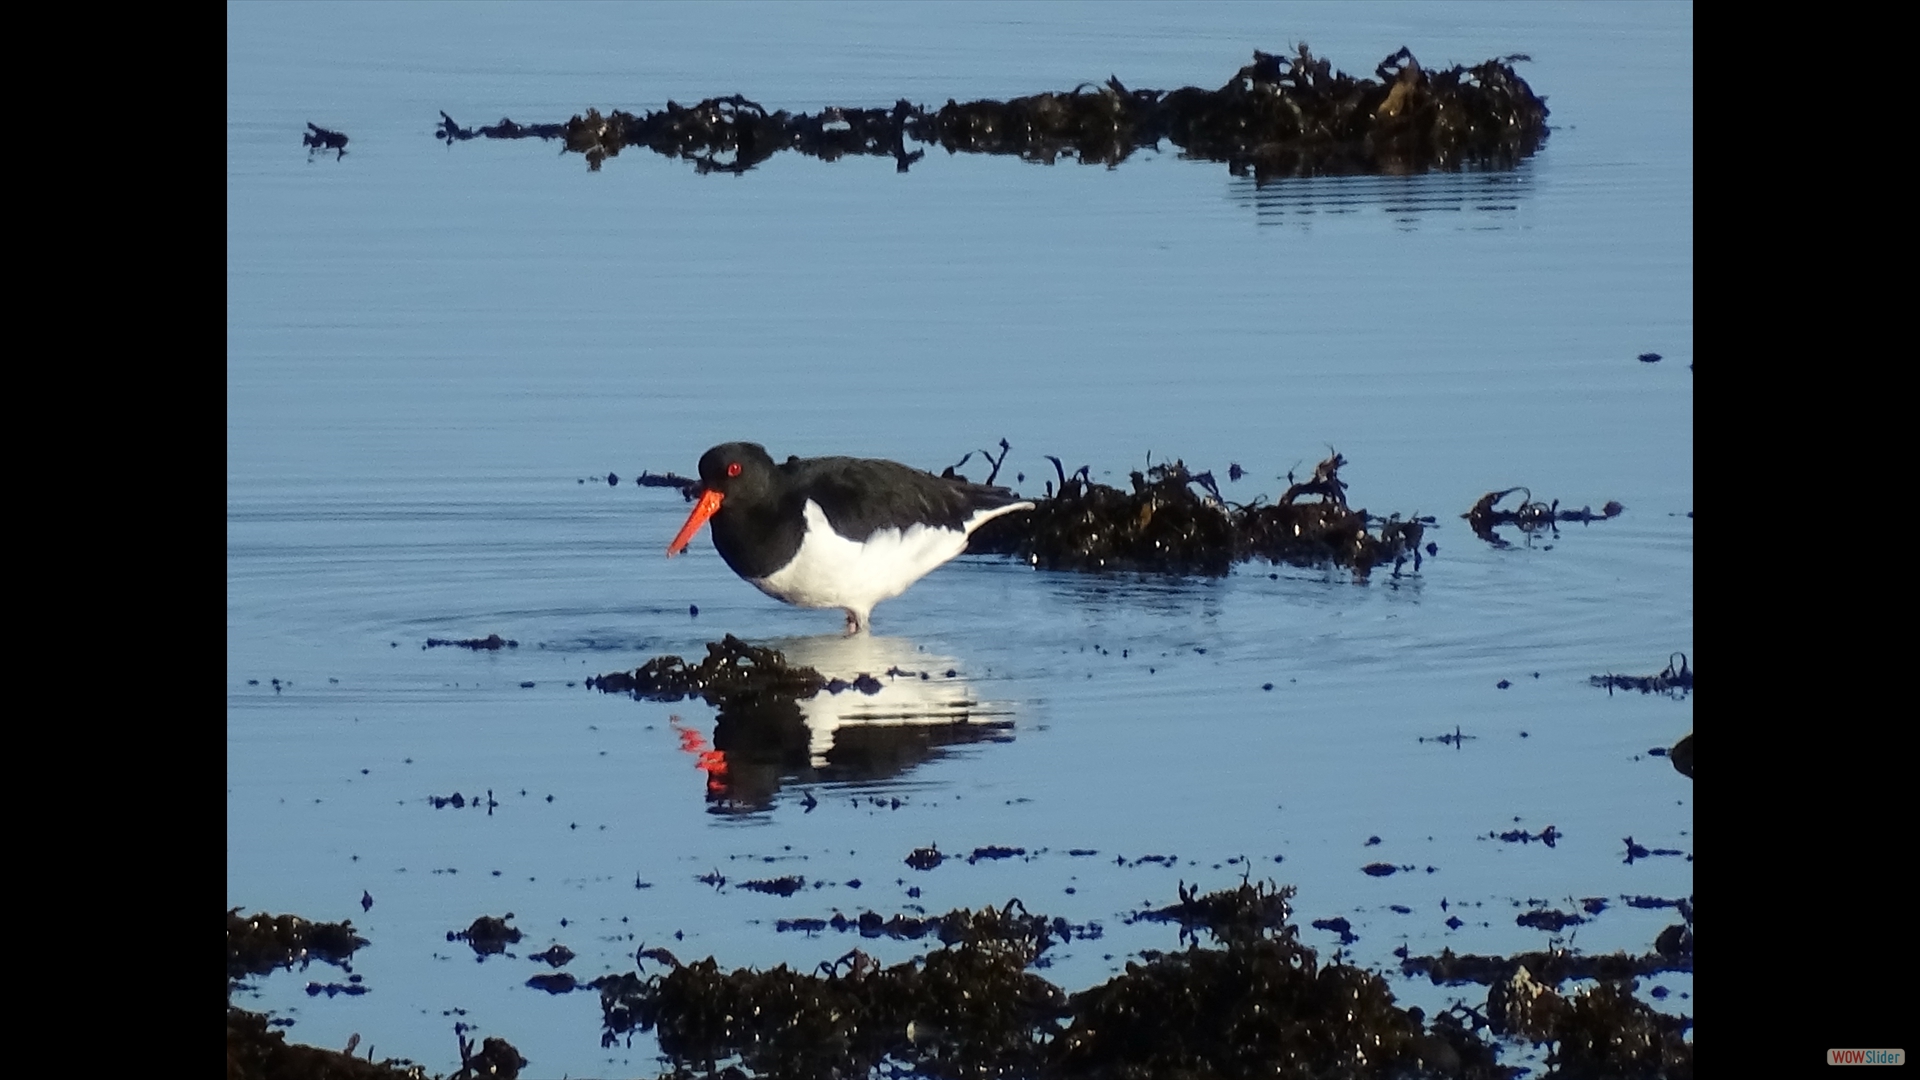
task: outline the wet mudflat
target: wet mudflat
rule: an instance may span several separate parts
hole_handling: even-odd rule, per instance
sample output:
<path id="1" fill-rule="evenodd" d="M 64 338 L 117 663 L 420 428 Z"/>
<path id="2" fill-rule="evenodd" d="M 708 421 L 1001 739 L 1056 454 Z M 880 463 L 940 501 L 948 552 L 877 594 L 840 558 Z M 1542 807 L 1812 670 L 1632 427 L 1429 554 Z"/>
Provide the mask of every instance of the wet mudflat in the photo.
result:
<path id="1" fill-rule="evenodd" d="M 229 53 L 228 857 L 230 1057 L 289 1072 L 305 1050 L 428 1075 L 638 1076 L 883 1060 L 935 1076 L 991 1067 L 1034 1075 L 1233 1074 L 1223 1044 L 1337 1073 L 1369 1061 L 1437 1075 L 1684 1075 L 1692 1048 L 1692 596 L 1691 25 L 1680 9 L 1408 7 L 1114 9 L 1098 26 L 1071 8 L 765 9 L 723 34 L 698 8 L 280 7 L 233 9 Z M 925 156 L 772 154 L 738 170 L 738 149 L 608 155 L 592 173 L 557 141 L 435 143 L 437 118 L 644 116 L 731 93 L 847 133 L 889 102 L 1099 110 L 1148 88 L 1205 87 L 1301 43 L 1386 101 L 1402 44 L 1429 75 L 1502 57 L 1550 107 L 1548 137 L 1511 161 L 1401 175 L 1326 175 L 1134 136 L 1053 156 L 910 141 Z M 875 612 L 873 635 L 842 637 L 837 613 L 783 608 L 732 576 L 703 536 L 671 564 L 659 553 L 688 511 L 675 485 L 709 445 L 742 438 L 785 453 L 878 456 L 1009 486 L 1041 505 Z M 823 1024 L 822 1002 L 863 1023 Z"/>

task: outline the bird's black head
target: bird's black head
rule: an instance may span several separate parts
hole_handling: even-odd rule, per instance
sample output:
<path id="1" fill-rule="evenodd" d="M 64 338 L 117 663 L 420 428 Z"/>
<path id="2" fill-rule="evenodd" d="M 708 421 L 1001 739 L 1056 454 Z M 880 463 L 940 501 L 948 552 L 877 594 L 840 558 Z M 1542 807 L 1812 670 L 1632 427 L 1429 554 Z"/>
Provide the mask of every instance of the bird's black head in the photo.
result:
<path id="1" fill-rule="evenodd" d="M 697 502 L 683 526 L 670 543 L 667 552 L 670 557 L 684 550 L 691 539 L 708 520 L 728 506 L 735 507 L 729 519 L 776 502 L 778 495 L 772 493 L 776 476 L 775 466 L 763 447 L 754 443 L 736 442 L 714 447 L 704 454 L 699 463 L 700 484 Z"/>
<path id="2" fill-rule="evenodd" d="M 733 442 L 715 446 L 703 455 L 699 463 L 699 473 L 704 489 L 724 494 L 763 488 L 772 476 L 775 464 L 766 450 L 758 444 L 746 442 Z"/>

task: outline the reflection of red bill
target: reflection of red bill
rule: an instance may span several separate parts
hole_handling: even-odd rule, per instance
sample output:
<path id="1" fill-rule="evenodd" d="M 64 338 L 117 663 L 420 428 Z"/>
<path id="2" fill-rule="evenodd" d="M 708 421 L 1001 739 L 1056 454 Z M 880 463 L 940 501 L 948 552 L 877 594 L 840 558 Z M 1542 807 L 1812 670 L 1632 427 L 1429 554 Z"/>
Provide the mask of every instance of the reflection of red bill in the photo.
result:
<path id="1" fill-rule="evenodd" d="M 707 748 L 704 737 L 696 730 L 679 726 L 678 717 L 674 717 L 669 720 L 680 737 L 680 749 L 686 752 L 698 754 Z"/>
<path id="2" fill-rule="evenodd" d="M 669 558 L 682 552 L 693 537 L 721 506 L 723 495 L 720 491 L 708 489 L 700 497 L 685 523 L 673 539 L 667 550 Z"/>
<path id="3" fill-rule="evenodd" d="M 696 730 L 682 726 L 677 716 L 670 716 L 668 720 L 680 738 L 680 750 L 696 755 L 696 767 L 708 774 L 707 785 L 709 791 L 723 793 L 727 790 L 729 768 L 724 751 L 711 748 L 704 737 Z"/>

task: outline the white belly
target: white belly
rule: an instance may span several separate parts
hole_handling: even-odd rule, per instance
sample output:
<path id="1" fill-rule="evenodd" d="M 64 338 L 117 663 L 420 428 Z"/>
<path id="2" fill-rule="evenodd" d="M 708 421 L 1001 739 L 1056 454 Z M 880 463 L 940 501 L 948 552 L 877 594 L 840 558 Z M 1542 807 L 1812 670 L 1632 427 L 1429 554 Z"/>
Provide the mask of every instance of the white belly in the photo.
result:
<path id="1" fill-rule="evenodd" d="M 765 578 L 748 579 L 765 593 L 788 603 L 809 608 L 844 608 L 864 614 L 880 601 L 897 596 L 921 577 L 966 550 L 967 534 L 961 530 L 915 525 L 904 530 L 884 527 L 863 541 L 851 541 L 835 533 L 820 507 L 809 499 L 804 508 L 807 529 L 800 550 L 789 564 Z"/>

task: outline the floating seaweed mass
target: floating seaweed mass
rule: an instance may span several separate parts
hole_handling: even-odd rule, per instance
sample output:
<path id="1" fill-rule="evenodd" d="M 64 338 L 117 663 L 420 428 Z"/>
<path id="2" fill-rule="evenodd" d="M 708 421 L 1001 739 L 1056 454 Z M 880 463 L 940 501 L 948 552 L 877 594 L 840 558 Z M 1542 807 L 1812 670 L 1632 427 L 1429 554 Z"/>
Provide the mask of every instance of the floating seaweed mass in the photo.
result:
<path id="1" fill-rule="evenodd" d="M 1554 530 L 1559 522 L 1588 523 L 1615 518 L 1624 512 L 1624 506 L 1616 501 L 1608 501 L 1597 514 L 1587 505 L 1578 510 L 1561 510 L 1557 499 L 1550 502 L 1533 501 L 1530 490 L 1524 487 L 1514 487 L 1499 491 L 1487 492 L 1462 516 L 1479 538 L 1498 548 L 1507 548 L 1512 546 L 1493 531 L 1500 526 L 1514 526 L 1529 534 L 1541 530 Z M 1495 504 L 1515 492 L 1524 492 L 1526 497 L 1517 509 L 1497 509 Z"/>
<path id="2" fill-rule="evenodd" d="M 1693 689 L 1694 678 L 1685 653 L 1670 654 L 1669 663 L 1660 673 L 1650 676 L 1635 676 L 1611 674 L 1590 676 L 1590 685 L 1608 689 L 1610 695 L 1615 688 L 1637 690 L 1644 694 L 1658 693 L 1674 697 L 1683 697 Z M 1679 756 L 1675 758 L 1676 768 L 1691 776 L 1691 744 L 1687 743 L 1685 754 L 1685 766 L 1681 766 Z"/>
<path id="3" fill-rule="evenodd" d="M 1557 933 L 1568 926 L 1581 924 L 1586 921 L 1584 917 L 1552 909 L 1541 909 L 1522 913 L 1516 917 L 1516 925 Z"/>
<path id="4" fill-rule="evenodd" d="M 579 987 L 574 975 L 562 972 L 534 975 L 527 980 L 526 985 L 556 995 L 571 992 Z"/>
<path id="5" fill-rule="evenodd" d="M 428 638 L 422 648 L 453 647 L 461 647 L 476 651 L 497 651 L 503 648 L 518 648 L 518 640 L 504 639 L 495 633 L 485 638 L 455 639 Z"/>
<path id="6" fill-rule="evenodd" d="M 739 882 L 738 887 L 746 890 L 781 896 L 790 896 L 805 886 L 805 879 L 796 875 L 770 879 Z"/>
<path id="7" fill-rule="evenodd" d="M 1492 835 L 1505 842 L 1512 843 L 1527 843 L 1535 841 L 1542 842 L 1551 849 L 1562 835 L 1554 825 L 1548 825 L 1538 834 L 1532 834 L 1523 829 L 1511 830 Z"/>
<path id="8" fill-rule="evenodd" d="M 466 940 L 477 955 L 489 955 L 501 953 L 509 945 L 518 943 L 523 936 L 520 930 L 507 924 L 507 920 L 514 918 L 513 912 L 501 917 L 481 916 L 475 919 L 466 930 L 458 931 L 448 931 L 445 939 L 449 941 Z"/>
<path id="9" fill-rule="evenodd" d="M 292 915 L 273 916 L 263 912 L 243 918 L 238 907 L 227 911 L 227 972 L 229 980 L 250 974 L 261 974 L 317 960 L 336 965 L 345 965 L 357 949 L 368 944 L 367 939 L 358 936 L 350 922 L 317 923 Z"/>
<path id="10" fill-rule="evenodd" d="M 303 145 L 309 148 L 309 159 L 318 152 L 329 150 L 336 152 L 336 160 L 344 159 L 345 147 L 349 140 L 345 134 L 320 127 L 308 122 L 309 132 L 302 137 Z"/>
<path id="11" fill-rule="evenodd" d="M 784 149 L 831 161 L 847 156 L 891 157 L 900 173 L 924 158 L 925 149 L 908 149 L 909 141 L 959 152 L 1009 155 L 1050 165 L 1063 156 L 1113 167 L 1137 150 L 1169 141 L 1187 157 L 1225 162 L 1233 173 L 1257 179 L 1328 174 L 1409 174 L 1435 169 L 1510 168 L 1536 151 L 1548 134 L 1546 105 L 1511 65 L 1529 58 L 1517 54 L 1444 70 L 1426 70 L 1404 46 L 1375 67 L 1375 78 L 1353 78 L 1313 55 L 1303 42 L 1291 56 L 1260 52 L 1218 89 L 1130 90 L 1118 80 L 999 101 L 949 102 L 932 112 L 901 99 L 890 108 L 826 108 L 816 115 L 772 111 L 738 94 L 642 113 L 588 111 L 563 123 L 520 124 L 508 119 L 476 129 L 465 128 L 443 111 L 435 136 L 449 143 L 477 138 L 562 140 L 568 152 L 582 153 L 592 171 L 630 145 L 691 161 L 699 173 L 742 174 Z"/>
<path id="12" fill-rule="evenodd" d="M 1068 475 L 1057 458 L 1053 458 L 1059 483 L 1033 510 L 1013 513 L 991 521 L 972 535 L 969 551 L 1008 554 L 1042 569 L 1224 575 L 1234 563 L 1254 558 L 1303 566 L 1341 565 L 1363 581 L 1377 564 L 1392 563 L 1396 574 L 1409 559 L 1417 571 L 1421 564 L 1420 544 L 1430 518 L 1378 518 L 1350 507 L 1338 471 L 1347 461 L 1333 451 L 1306 481 L 1293 482 L 1274 505 L 1224 502 L 1211 472 L 1193 474 L 1178 460 L 1130 473 L 1131 492 L 1091 481 L 1087 467 Z"/>
<path id="13" fill-rule="evenodd" d="M 943 916 L 920 917 L 896 914 L 888 918 L 868 910 L 853 918 L 836 912 L 830 919 L 814 918 L 782 919 L 776 922 L 776 932 L 802 932 L 811 934 L 830 929 L 843 933 L 856 932 L 867 938 L 888 937 L 897 940 L 917 940 L 934 934 L 945 944 L 961 943 L 974 933 L 972 913 L 958 909 Z M 1099 923 L 1075 925 L 1062 918 L 1048 920 L 1026 915 L 1021 916 L 1043 952 L 1054 937 L 1065 943 L 1075 938 L 1097 939 L 1104 935 Z"/>
<path id="14" fill-rule="evenodd" d="M 1182 880 L 1177 887 L 1179 903 L 1163 908 L 1146 910 L 1130 917 L 1129 921 L 1175 922 L 1181 926 L 1183 936 L 1204 928 L 1218 941 L 1250 938 L 1286 927 L 1293 912 L 1289 902 L 1295 894 L 1293 887 L 1243 882 L 1239 888 L 1201 895 L 1197 885 L 1190 888 Z"/>

